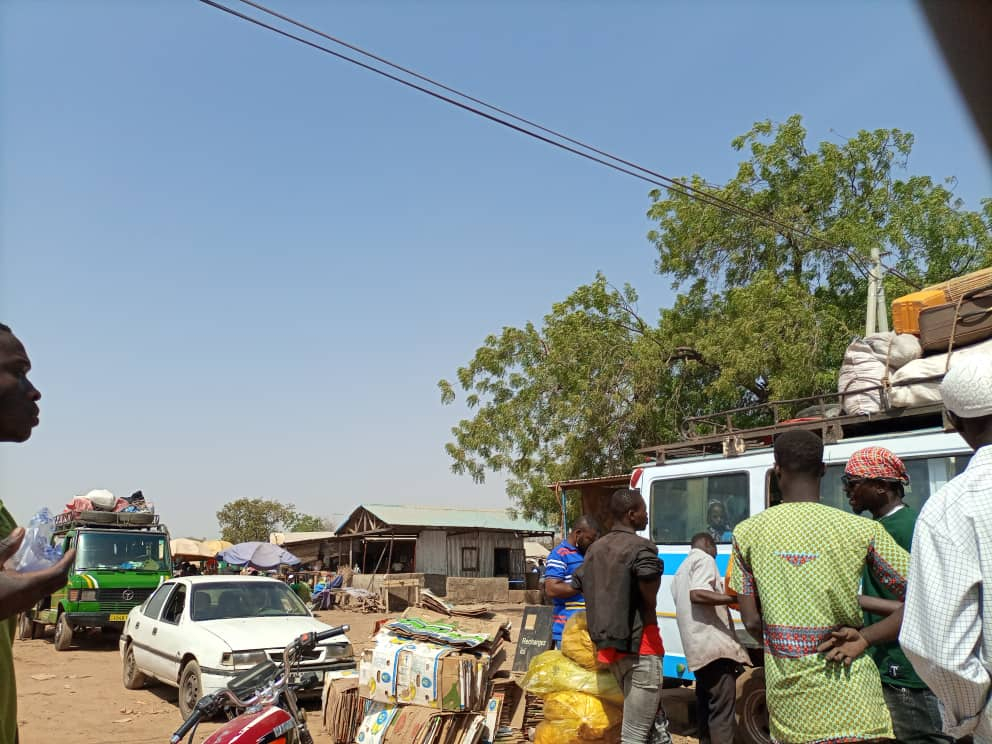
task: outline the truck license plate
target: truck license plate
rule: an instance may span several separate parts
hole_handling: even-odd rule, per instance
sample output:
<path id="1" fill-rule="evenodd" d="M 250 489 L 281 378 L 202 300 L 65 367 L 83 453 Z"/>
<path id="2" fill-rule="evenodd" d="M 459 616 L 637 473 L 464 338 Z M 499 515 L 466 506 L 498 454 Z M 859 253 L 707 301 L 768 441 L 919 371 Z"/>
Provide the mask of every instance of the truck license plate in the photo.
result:
<path id="1" fill-rule="evenodd" d="M 109 614 L 109 621 L 114 622 L 126 622 L 128 616 L 126 613 L 122 614 Z"/>

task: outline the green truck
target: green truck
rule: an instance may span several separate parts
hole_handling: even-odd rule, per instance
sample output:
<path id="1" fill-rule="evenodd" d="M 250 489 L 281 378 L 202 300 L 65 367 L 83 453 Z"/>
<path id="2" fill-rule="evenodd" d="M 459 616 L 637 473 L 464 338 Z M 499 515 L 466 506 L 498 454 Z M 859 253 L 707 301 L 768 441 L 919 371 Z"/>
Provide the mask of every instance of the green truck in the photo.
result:
<path id="1" fill-rule="evenodd" d="M 74 632 L 93 627 L 120 633 L 130 610 L 143 602 L 165 580 L 173 575 L 167 527 L 159 523 L 158 514 L 90 511 L 61 514 L 56 517 L 52 542 L 67 551 L 75 547 L 77 552 L 66 586 L 41 601 L 30 611 L 19 617 L 18 635 L 22 640 L 42 637 L 46 625 L 55 625 L 54 646 L 60 652 L 72 646 Z"/>

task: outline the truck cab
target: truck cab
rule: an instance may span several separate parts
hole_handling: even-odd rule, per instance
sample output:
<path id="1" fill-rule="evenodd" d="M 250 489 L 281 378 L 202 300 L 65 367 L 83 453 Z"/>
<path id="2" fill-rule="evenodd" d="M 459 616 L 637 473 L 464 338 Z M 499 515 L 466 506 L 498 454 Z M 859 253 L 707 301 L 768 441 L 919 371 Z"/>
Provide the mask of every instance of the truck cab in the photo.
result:
<path id="1" fill-rule="evenodd" d="M 144 513 L 121 513 L 92 511 L 57 515 L 52 541 L 66 551 L 76 548 L 76 557 L 65 586 L 44 599 L 29 612 L 21 614 L 18 636 L 23 639 L 40 637 L 46 625 L 55 625 L 54 646 L 59 651 L 69 649 L 76 631 L 91 628 L 120 633 L 131 608 L 144 602 L 161 583 L 172 576 L 172 560 L 169 548 L 169 532 L 156 515 Z"/>

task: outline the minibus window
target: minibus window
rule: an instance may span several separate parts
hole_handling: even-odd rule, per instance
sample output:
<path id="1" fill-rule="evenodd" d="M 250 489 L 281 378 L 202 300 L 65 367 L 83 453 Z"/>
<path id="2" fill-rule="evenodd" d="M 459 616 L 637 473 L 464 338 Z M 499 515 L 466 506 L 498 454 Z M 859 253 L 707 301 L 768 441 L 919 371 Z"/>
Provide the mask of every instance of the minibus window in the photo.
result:
<path id="1" fill-rule="evenodd" d="M 650 523 L 652 539 L 657 543 L 672 544 L 688 544 L 695 533 L 708 532 L 720 543 L 729 543 L 732 529 L 735 525 L 749 516 L 748 476 L 745 472 L 701 477 L 659 480 L 651 483 L 650 506 Z"/>
<path id="2" fill-rule="evenodd" d="M 904 459 L 910 482 L 905 488 L 904 502 L 918 512 L 930 496 L 934 494 L 950 480 L 964 470 L 970 460 L 970 455 L 961 455 L 928 457 Z M 844 472 L 845 463 L 829 465 L 821 484 L 821 503 L 845 511 L 851 510 L 840 479 Z M 773 469 L 768 469 L 766 479 L 766 506 L 773 506 L 781 502 L 781 495 Z"/>

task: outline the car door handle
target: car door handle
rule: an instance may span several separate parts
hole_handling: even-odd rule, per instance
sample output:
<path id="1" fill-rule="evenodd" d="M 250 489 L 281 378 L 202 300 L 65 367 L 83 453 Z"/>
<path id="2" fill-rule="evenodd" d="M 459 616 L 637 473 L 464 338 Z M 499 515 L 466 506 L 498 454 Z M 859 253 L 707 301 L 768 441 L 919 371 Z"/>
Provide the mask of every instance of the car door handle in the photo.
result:
<path id="1" fill-rule="evenodd" d="M 157 634 L 157 628 L 153 628 L 152 632 L 151 630 L 151 635 L 153 635 L 153 636 Z"/>
<path id="2" fill-rule="evenodd" d="M 140 621 L 139 621 L 135 623 L 135 629 L 139 629 L 140 627 Z"/>

